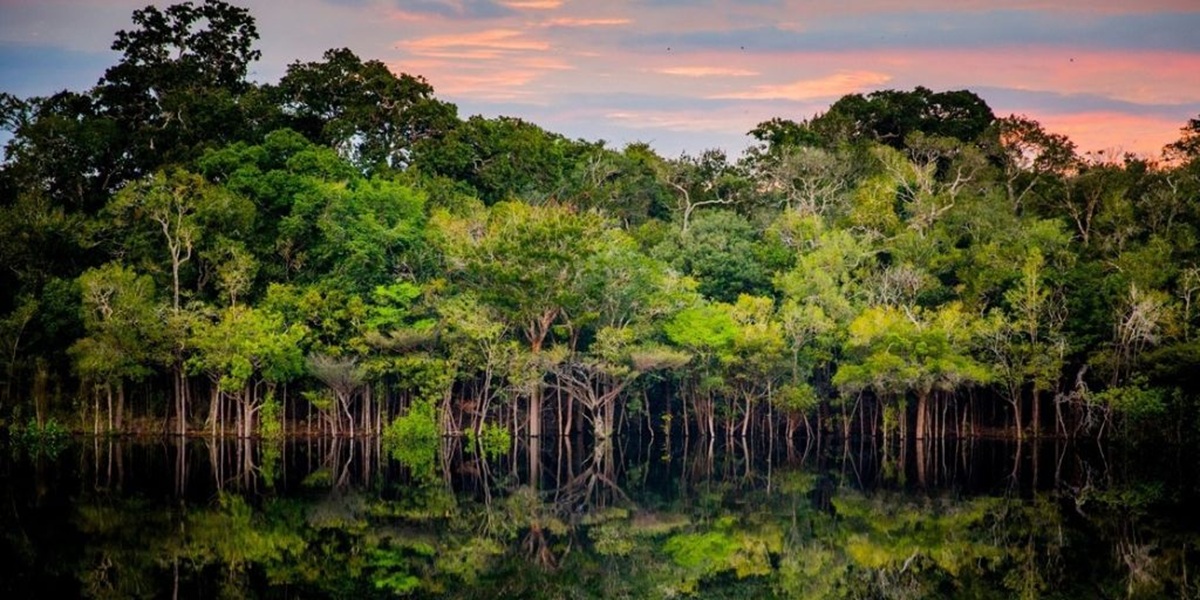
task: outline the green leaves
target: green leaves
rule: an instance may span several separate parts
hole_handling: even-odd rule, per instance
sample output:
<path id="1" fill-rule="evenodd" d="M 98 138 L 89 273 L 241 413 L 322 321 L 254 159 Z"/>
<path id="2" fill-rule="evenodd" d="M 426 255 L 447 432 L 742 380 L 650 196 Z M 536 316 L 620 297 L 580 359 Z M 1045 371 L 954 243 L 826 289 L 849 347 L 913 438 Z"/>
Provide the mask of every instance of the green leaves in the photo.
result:
<path id="1" fill-rule="evenodd" d="M 669 340 L 676 344 L 700 354 L 708 356 L 718 356 L 728 352 L 732 347 L 738 329 L 729 305 L 717 303 L 713 304 L 705 303 L 679 312 L 673 319 L 664 325 L 663 329 Z"/>
<path id="2" fill-rule="evenodd" d="M 82 296 L 82 317 L 87 336 L 74 343 L 69 351 L 81 376 L 99 383 L 116 383 L 125 378 L 140 379 L 150 374 L 155 364 L 164 362 L 168 355 L 168 332 L 164 326 L 166 308 L 158 299 L 152 279 L 121 265 L 111 263 L 102 267 L 86 271 L 79 279 Z"/>
<path id="3" fill-rule="evenodd" d="M 455 106 L 434 99 L 432 87 L 422 77 L 405 74 L 395 75 L 382 61 L 361 59 L 347 48 L 326 50 L 321 61 L 291 64 L 277 87 L 271 90 L 285 110 L 285 121 L 309 138 L 338 150 L 341 155 L 364 172 L 384 172 L 405 167 L 411 162 L 414 145 L 421 140 L 442 135 L 457 123 Z"/>
<path id="4" fill-rule="evenodd" d="M 286 326 L 281 315 L 268 310 L 234 306 L 220 311 L 215 321 L 201 320 L 196 323 L 192 332 L 192 343 L 197 352 L 189 359 L 188 364 L 195 372 L 204 372 L 220 382 L 220 388 L 230 392 L 240 390 L 251 383 L 253 378 L 259 377 L 268 382 L 283 382 L 304 373 L 304 358 L 300 343 L 307 331 L 303 325 Z"/>
<path id="5" fill-rule="evenodd" d="M 846 348 L 849 360 L 840 366 L 833 379 L 835 385 L 848 393 L 869 389 L 880 395 L 888 396 L 909 391 L 955 390 L 963 386 L 988 382 L 991 377 L 989 371 L 970 354 L 975 325 L 970 317 L 962 312 L 958 305 L 951 304 L 936 311 L 928 312 L 917 309 L 907 311 L 888 306 L 869 308 L 851 323 Z"/>

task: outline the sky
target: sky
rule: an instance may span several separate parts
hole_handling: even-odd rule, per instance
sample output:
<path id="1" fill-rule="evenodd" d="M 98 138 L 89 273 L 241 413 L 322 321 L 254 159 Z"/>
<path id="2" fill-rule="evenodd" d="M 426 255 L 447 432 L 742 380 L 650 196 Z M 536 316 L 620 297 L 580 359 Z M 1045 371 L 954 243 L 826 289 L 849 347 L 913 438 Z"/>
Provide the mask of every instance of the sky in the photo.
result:
<path id="1" fill-rule="evenodd" d="M 617 148 L 634 141 L 646 142 L 668 157 L 718 147 L 736 154 L 752 142 L 745 134 L 759 122 L 775 117 L 802 120 L 821 112 L 844 94 L 925 86 L 936 91 L 968 89 L 980 95 L 998 115 L 1019 114 L 1039 120 L 1047 130 L 1068 135 L 1082 150 L 1157 155 L 1200 108 L 1200 0 L 447 0 L 234 0 L 251 11 L 258 23 L 262 59 L 252 67 L 251 79 L 274 83 L 293 61 L 316 61 L 327 48 L 348 47 L 364 59 L 380 59 L 395 71 L 424 76 L 441 99 L 457 103 L 461 115 L 517 116 L 569 137 L 604 141 Z M 109 48 L 117 30 L 129 28 L 131 11 L 149 4 L 146 0 L 0 0 L 0 89 L 22 97 L 89 88 L 118 57 Z"/>

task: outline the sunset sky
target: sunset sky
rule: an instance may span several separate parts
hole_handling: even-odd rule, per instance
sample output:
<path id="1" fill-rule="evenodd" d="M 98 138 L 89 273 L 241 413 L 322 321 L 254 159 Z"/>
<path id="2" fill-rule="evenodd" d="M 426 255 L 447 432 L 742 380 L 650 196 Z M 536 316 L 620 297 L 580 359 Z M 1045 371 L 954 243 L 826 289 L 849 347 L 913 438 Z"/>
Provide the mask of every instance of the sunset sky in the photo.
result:
<path id="1" fill-rule="evenodd" d="M 252 68 L 254 80 L 275 82 L 293 60 L 317 60 L 326 48 L 347 46 L 364 58 L 381 59 L 395 70 L 426 76 L 441 98 L 458 104 L 461 115 L 518 116 L 571 137 L 607 140 L 613 147 L 644 140 L 668 156 L 717 146 L 736 152 L 747 146 L 746 132 L 758 122 L 777 116 L 799 120 L 813 116 L 845 93 L 924 86 L 937 90 L 970 89 L 983 97 L 998 115 L 1025 114 L 1074 139 L 1082 150 L 1111 150 L 1156 155 L 1163 145 L 1178 138 L 1180 126 L 1200 114 L 1200 4 L 1198 0 L 903 0 L 590 0 L 250 0 L 234 3 L 249 7 L 258 21 L 263 59 Z M 146 0 L 0 0 L 0 89 L 24 96 L 91 87 L 117 56 L 108 49 L 116 30 L 130 27 L 129 14 Z"/>

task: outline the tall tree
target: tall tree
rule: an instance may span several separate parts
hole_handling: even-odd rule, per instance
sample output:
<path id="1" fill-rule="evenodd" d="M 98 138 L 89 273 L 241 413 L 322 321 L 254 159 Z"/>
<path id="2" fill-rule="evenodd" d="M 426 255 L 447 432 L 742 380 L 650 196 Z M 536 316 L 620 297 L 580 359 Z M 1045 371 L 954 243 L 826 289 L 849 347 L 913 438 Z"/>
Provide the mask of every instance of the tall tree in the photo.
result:
<path id="1" fill-rule="evenodd" d="M 884 398 L 898 398 L 902 401 L 892 409 L 899 410 L 901 417 L 907 414 L 905 395 L 911 392 L 917 397 L 915 435 L 916 439 L 928 439 L 938 433 L 934 426 L 935 408 L 931 402 L 933 391 L 952 392 L 969 385 L 988 382 L 991 378 L 991 372 L 971 355 L 971 346 L 978 330 L 977 324 L 955 304 L 949 304 L 935 311 L 905 310 L 890 306 L 869 307 L 851 324 L 845 350 L 848 359 L 839 366 L 833 382 L 845 392 L 852 393 L 869 390 Z M 907 434 L 907 428 L 902 428 L 901 435 Z"/>
<path id="2" fill-rule="evenodd" d="M 457 123 L 456 106 L 434 99 L 432 88 L 424 78 L 403 73 L 396 75 L 380 60 L 364 61 L 347 48 L 326 50 L 321 61 L 292 63 L 273 91 L 284 113 L 286 123 L 313 141 L 333 147 L 361 169 L 376 171 L 389 168 L 403 168 L 411 162 L 414 145 L 419 141 L 439 137 Z"/>
<path id="3" fill-rule="evenodd" d="M 832 143 L 871 141 L 885 144 L 897 149 L 903 149 L 910 134 L 918 131 L 930 135 L 954 138 L 964 142 L 976 142 L 985 133 L 995 117 L 991 109 L 981 97 L 967 90 L 936 92 L 924 87 L 919 86 L 912 91 L 882 90 L 865 95 L 855 94 L 844 96 L 832 105 L 827 112 L 813 119 L 809 126 Z"/>
<path id="4" fill-rule="evenodd" d="M 508 201 L 494 206 L 484 221 L 441 222 L 449 262 L 458 264 L 465 284 L 476 290 L 482 300 L 496 308 L 514 328 L 521 331 L 534 357 L 542 352 L 555 325 L 573 318 L 580 303 L 579 283 L 585 264 L 601 234 L 604 220 L 595 213 L 580 214 L 568 207 L 557 205 L 534 206 Z M 533 437 L 541 434 L 541 387 L 536 385 L 529 399 L 529 431 Z"/>
<path id="5" fill-rule="evenodd" d="M 253 46 L 258 38 L 256 23 L 248 10 L 217 0 L 204 0 L 199 4 L 185 2 L 160 9 L 152 5 L 133 12 L 134 29 L 119 31 L 111 48 L 123 54 L 117 64 L 107 69 L 94 92 L 105 115 L 110 116 L 127 136 L 124 175 L 130 178 L 141 176 L 159 165 L 196 157 L 201 145 L 240 140 L 248 123 L 241 99 L 253 87 L 246 79 L 250 64 L 262 55 Z"/>
<path id="6" fill-rule="evenodd" d="M 101 388 L 107 397 L 108 416 L 107 429 L 120 431 L 123 427 L 125 400 L 125 382 L 140 380 L 150 375 L 155 365 L 163 362 L 168 357 L 164 324 L 164 307 L 157 301 L 153 280 L 119 264 L 111 263 L 99 268 L 86 271 L 79 279 L 82 296 L 83 321 L 87 334 L 69 349 L 81 378 Z M 99 397 L 97 393 L 94 416 L 97 432 L 99 428 Z"/>
<path id="7" fill-rule="evenodd" d="M 1014 213 L 1020 213 L 1030 195 L 1066 176 L 1078 165 L 1075 144 L 1064 135 L 1047 132 L 1037 121 L 1024 116 L 1011 115 L 996 120 L 993 125 L 995 132 L 994 140 L 996 147 L 993 152 L 998 159 L 1002 174 L 1005 193 Z"/>

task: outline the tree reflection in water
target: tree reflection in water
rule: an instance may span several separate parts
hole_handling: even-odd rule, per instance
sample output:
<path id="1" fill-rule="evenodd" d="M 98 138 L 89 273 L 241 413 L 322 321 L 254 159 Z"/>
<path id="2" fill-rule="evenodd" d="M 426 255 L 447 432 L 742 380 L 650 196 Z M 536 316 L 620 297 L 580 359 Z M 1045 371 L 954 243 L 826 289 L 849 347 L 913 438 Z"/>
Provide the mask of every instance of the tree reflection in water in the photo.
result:
<path id="1" fill-rule="evenodd" d="M 1197 518 L 1187 510 L 1198 491 L 1184 451 L 1143 453 L 1132 449 L 941 440 L 886 447 L 870 439 L 762 447 L 750 441 L 690 440 L 667 446 L 618 436 L 598 442 L 564 439 L 516 440 L 508 453 L 489 458 L 453 437 L 424 457 L 394 456 L 377 438 L 299 439 L 278 442 L 87 439 L 50 453 L 10 446 L 3 459 L 3 597 L 395 597 L 659 597 L 680 596 L 918 598 L 1187 597 L 1198 592 L 1188 573 L 1200 540 Z"/>

